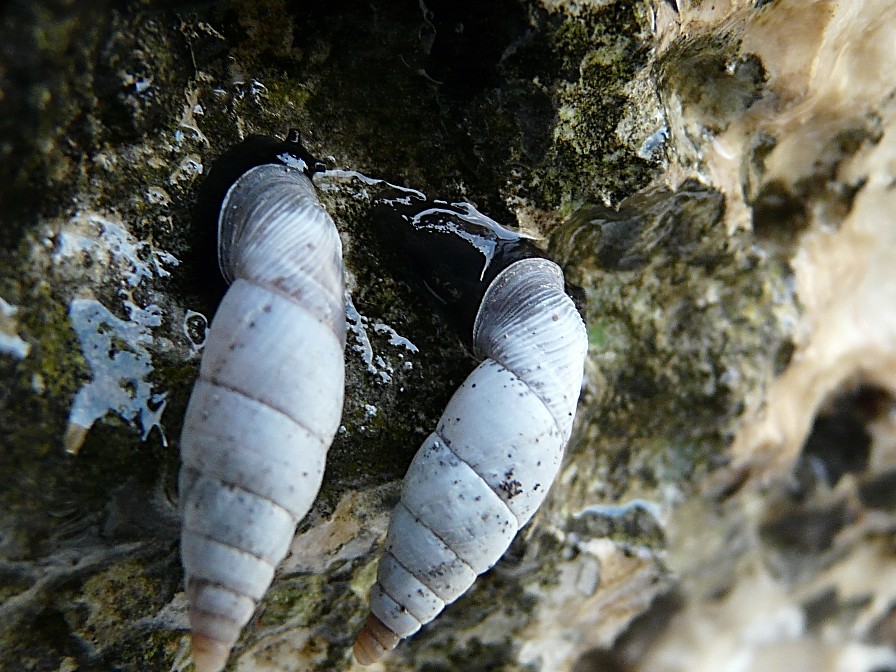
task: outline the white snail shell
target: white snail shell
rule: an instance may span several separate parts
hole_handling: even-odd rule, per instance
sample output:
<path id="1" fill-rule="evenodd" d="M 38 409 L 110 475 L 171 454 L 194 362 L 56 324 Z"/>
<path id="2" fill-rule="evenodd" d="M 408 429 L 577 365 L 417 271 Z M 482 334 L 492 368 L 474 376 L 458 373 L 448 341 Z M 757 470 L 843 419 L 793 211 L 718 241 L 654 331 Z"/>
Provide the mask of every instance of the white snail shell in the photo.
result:
<path id="1" fill-rule="evenodd" d="M 376 581 L 370 593 L 371 614 L 354 645 L 358 662 L 369 665 L 432 619 L 469 588 L 479 574 L 491 568 L 502 557 L 515 535 L 541 505 L 560 466 L 562 454 L 571 432 L 583 375 L 587 344 L 585 327 L 572 300 L 565 294 L 562 270 L 548 259 L 531 256 L 508 264 L 487 287 L 473 326 L 473 352 L 483 360 L 453 395 L 435 429 L 419 449 L 405 477 L 400 500 L 392 516 Z"/>
<path id="2" fill-rule="evenodd" d="M 224 667 L 233 644 L 272 582 L 276 566 L 285 558 L 297 524 L 306 515 L 320 488 L 327 452 L 340 421 L 344 389 L 344 361 L 345 327 L 341 243 L 333 222 L 319 204 L 311 180 L 295 168 L 269 163 L 253 167 L 239 177 L 225 195 L 218 222 L 220 268 L 231 284 L 213 320 L 201 362 L 200 375 L 188 405 L 181 440 L 180 498 L 183 522 L 181 548 L 187 590 L 194 662 L 199 672 L 216 672 Z"/>

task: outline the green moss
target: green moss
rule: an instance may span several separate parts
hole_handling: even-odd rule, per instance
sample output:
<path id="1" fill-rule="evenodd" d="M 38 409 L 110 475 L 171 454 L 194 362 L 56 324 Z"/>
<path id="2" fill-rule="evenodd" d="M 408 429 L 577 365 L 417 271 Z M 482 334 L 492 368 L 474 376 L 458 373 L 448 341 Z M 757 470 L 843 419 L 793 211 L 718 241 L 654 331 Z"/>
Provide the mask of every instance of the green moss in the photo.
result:
<path id="1" fill-rule="evenodd" d="M 92 576 L 84 582 L 72 604 L 72 608 L 79 613 L 71 623 L 81 635 L 90 641 L 101 634 L 111 641 L 127 635 L 133 622 L 161 607 L 164 603 L 157 579 L 151 579 L 146 573 L 146 568 L 136 561 L 124 561 Z M 157 596 L 154 601 L 151 596 Z"/>
<path id="2" fill-rule="evenodd" d="M 656 101 L 636 100 L 628 90 L 629 83 L 647 63 L 648 49 L 641 36 L 644 18 L 637 3 L 613 3 L 601 9 L 563 18 L 554 31 L 546 36 L 548 50 L 560 54 L 560 79 L 555 87 L 554 104 L 558 111 L 552 144 L 544 162 L 532 171 L 530 181 L 540 199 L 563 211 L 584 200 L 607 198 L 614 201 L 644 185 L 656 169 L 655 165 L 637 156 L 634 150 L 620 145 L 616 130 L 621 118 L 635 106 L 656 107 Z"/>
<path id="3" fill-rule="evenodd" d="M 376 578 L 376 574 L 379 562 L 377 558 L 363 565 L 364 566 L 354 572 L 353 577 L 350 583 L 352 589 L 357 595 L 366 596 L 374 583 Z"/>
<path id="4" fill-rule="evenodd" d="M 169 669 L 174 661 L 179 661 L 183 665 L 184 655 L 184 632 L 156 626 L 132 628 L 126 635 L 103 650 L 101 659 L 106 664 L 107 669 L 144 670 Z M 150 621 L 153 614 L 146 614 Z"/>
<path id="5" fill-rule="evenodd" d="M 32 346 L 29 355 L 16 365 L 4 366 L 2 373 L 9 386 L 9 393 L 0 398 L 0 425 L 4 428 L 3 444 L 7 467 L 0 476 L 0 500 L 5 511 L 22 516 L 15 535 L 20 542 L 12 547 L 23 553 L 55 524 L 45 506 L 56 497 L 58 484 L 65 478 L 66 462 L 61 443 L 69 403 L 80 384 L 89 377 L 65 308 L 44 280 L 23 278 L 17 286 L 7 280 L 2 287 L 2 295 L 20 307 L 16 315 L 20 331 Z M 39 420 L 23 422 L 23 418 Z"/>
<path id="6" fill-rule="evenodd" d="M 52 400 L 64 402 L 72 398 L 77 390 L 89 377 L 89 369 L 80 350 L 80 346 L 68 316 L 68 305 L 55 296 L 48 281 L 40 279 L 30 287 L 20 287 L 17 292 L 22 296 L 20 309 L 17 318 L 22 332 L 36 338 L 29 356 L 21 362 L 19 384 L 23 390 L 31 388 L 33 376 L 40 376 L 43 383 L 42 396 Z M 25 250 L 27 243 L 22 245 L 22 254 Z"/>
<path id="7" fill-rule="evenodd" d="M 259 624 L 261 626 L 281 625 L 287 622 L 294 625 L 308 626 L 314 624 L 327 607 L 323 598 L 327 577 L 322 575 L 305 575 L 282 580 L 275 583 L 264 599 Z"/>
<path id="8" fill-rule="evenodd" d="M 288 118 L 287 110 L 292 110 L 300 111 L 304 109 L 312 98 L 313 92 L 311 86 L 303 82 L 299 82 L 284 76 L 274 76 L 265 81 L 266 93 L 265 99 L 276 109 L 282 111 L 283 117 Z"/>
<path id="9" fill-rule="evenodd" d="M 606 327 L 604 323 L 599 319 L 595 319 L 587 325 L 588 342 L 590 348 L 595 348 L 599 350 L 605 350 L 607 340 Z"/>
<path id="10" fill-rule="evenodd" d="M 590 21 L 569 18 L 562 20 L 550 39 L 556 49 L 557 56 L 560 62 L 561 72 L 572 74 L 577 73 L 582 60 L 589 53 L 592 30 L 589 25 Z"/>
<path id="11" fill-rule="evenodd" d="M 616 496 L 675 482 L 682 487 L 721 458 L 722 449 L 735 430 L 742 408 L 739 401 L 764 384 L 774 371 L 776 354 L 788 339 L 777 308 L 782 296 L 786 296 L 787 271 L 757 252 L 751 233 L 739 232 L 732 237 L 720 223 L 724 205 L 721 195 L 689 182 L 677 192 L 655 191 L 624 202 L 618 211 L 597 207 L 584 208 L 551 240 L 554 253 L 569 260 L 572 280 L 588 290 L 588 327 L 605 335 L 602 349 L 592 349 L 591 355 L 607 386 L 600 404 L 592 407 L 586 451 L 575 454 L 583 469 L 597 470 L 596 461 L 608 475 Z"/>
<path id="12" fill-rule="evenodd" d="M 135 669 L 169 669 L 171 662 L 181 660 L 184 653 L 184 633 L 160 628 L 160 629 L 144 631 L 138 644 L 136 654 L 125 662 Z"/>
<path id="13" fill-rule="evenodd" d="M 171 660 L 174 650 L 169 643 L 179 635 L 168 630 L 159 632 L 144 626 L 136 637 L 133 624 L 151 618 L 172 596 L 169 577 L 155 561 L 160 556 L 147 553 L 145 545 L 141 552 L 132 553 L 129 559 L 115 563 L 115 550 L 101 551 L 99 547 L 84 550 L 82 555 L 63 552 L 52 561 L 36 565 L 55 586 L 53 590 L 43 590 L 32 596 L 32 602 L 12 609 L 0 630 L 0 668 L 33 670 L 78 669 L 99 665 L 104 668 L 144 669 L 144 665 L 155 667 L 164 664 L 157 650 L 159 641 L 168 640 L 167 659 Z M 107 558 L 95 562 L 98 554 L 104 554 Z"/>

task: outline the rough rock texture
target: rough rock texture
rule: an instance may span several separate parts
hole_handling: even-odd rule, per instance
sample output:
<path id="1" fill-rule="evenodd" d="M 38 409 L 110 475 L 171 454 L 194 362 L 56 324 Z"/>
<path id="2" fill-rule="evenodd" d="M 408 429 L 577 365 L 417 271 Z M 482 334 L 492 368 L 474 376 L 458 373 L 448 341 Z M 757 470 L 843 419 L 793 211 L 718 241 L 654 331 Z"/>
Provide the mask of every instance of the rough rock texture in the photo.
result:
<path id="1" fill-rule="evenodd" d="M 5 3 L 0 11 L 0 453 L 0 670 L 186 670 L 189 664 L 176 509 L 177 438 L 208 322 L 221 291 L 208 232 L 193 228 L 190 213 L 201 174 L 222 150 L 252 132 L 281 135 L 294 126 L 333 170 L 316 181 L 344 239 L 350 296 L 346 409 L 318 503 L 298 531 L 290 555 L 232 657 L 233 670 L 346 670 L 399 479 L 455 387 L 474 363 L 373 243 L 366 206 L 387 179 L 438 197 L 470 201 L 492 216 L 536 234 L 588 297 L 589 361 L 576 429 L 560 476 L 545 505 L 498 566 L 376 670 L 650 670 L 822 670 L 853 672 L 896 670 L 896 225 L 896 51 L 896 9 L 887 0 L 496 0 L 492 2 L 235 1 L 182 3 L 44 0 Z"/>

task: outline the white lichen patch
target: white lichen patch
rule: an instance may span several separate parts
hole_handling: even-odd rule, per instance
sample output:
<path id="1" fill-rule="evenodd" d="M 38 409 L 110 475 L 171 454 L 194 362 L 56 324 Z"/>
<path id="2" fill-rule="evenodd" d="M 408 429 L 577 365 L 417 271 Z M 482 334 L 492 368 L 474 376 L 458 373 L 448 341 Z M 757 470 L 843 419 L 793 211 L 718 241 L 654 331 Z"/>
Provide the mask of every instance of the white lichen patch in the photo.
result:
<path id="1" fill-rule="evenodd" d="M 171 276 L 167 266 L 178 266 L 179 260 L 169 253 L 154 247 L 146 241 L 135 241 L 123 224 L 113 216 L 89 211 L 81 211 L 63 224 L 55 238 L 55 248 L 52 259 L 57 263 L 72 262 L 80 265 L 79 270 L 103 275 L 113 273 L 122 274 L 127 287 L 134 288 L 144 281 Z"/>
<path id="2" fill-rule="evenodd" d="M 153 330 L 162 324 L 162 308 L 151 303 L 143 307 L 134 302 L 133 296 L 145 283 L 170 276 L 168 268 L 179 263 L 174 256 L 143 241 L 136 240 L 114 216 L 83 210 L 64 222 L 50 238 L 54 244 L 51 258 L 57 270 L 82 283 L 88 279 L 97 284 L 117 285 L 127 319 L 122 319 L 95 298 L 75 298 L 69 303 L 69 317 L 91 371 L 92 380 L 77 392 L 71 408 L 64 443 L 67 452 L 75 453 L 80 449 L 91 426 L 108 413 L 115 413 L 137 429 L 145 440 L 153 427 L 157 427 L 165 444 L 165 436 L 160 423 L 167 393 L 155 390 L 148 378 L 153 369 L 150 352 L 153 341 Z"/>
<path id="3" fill-rule="evenodd" d="M 369 318 L 359 313 L 353 302 L 350 294 L 346 291 L 345 304 L 348 331 L 352 336 L 354 343 L 350 343 L 348 348 L 360 356 L 368 372 L 375 377 L 379 383 L 388 384 L 392 382 L 395 368 L 388 356 L 374 351 L 374 347 L 368 332 L 368 327 L 372 328 L 375 334 L 388 335 L 387 344 L 403 349 L 413 354 L 420 352 L 417 346 L 408 339 L 400 335 L 391 326 L 378 322 L 372 324 Z M 404 354 L 399 352 L 398 357 L 404 360 Z M 403 367 L 407 369 L 408 362 L 404 362 Z"/>
<path id="4" fill-rule="evenodd" d="M 92 380 L 78 391 L 71 408 L 64 442 L 66 450 L 71 453 L 78 452 L 90 427 L 108 413 L 115 413 L 138 429 L 144 441 L 154 426 L 159 429 L 163 443 L 167 445 L 161 421 L 167 394 L 154 391 L 148 378 L 153 369 L 151 357 L 146 348 L 152 340 L 152 329 L 159 326 L 163 320 L 158 306 L 151 305 L 143 309 L 129 302 L 124 303 L 129 315 L 127 320 L 118 318 L 99 302 L 92 299 L 76 299 L 70 304 L 69 315 L 92 374 Z"/>
<path id="5" fill-rule="evenodd" d="M 401 347 L 412 353 L 419 353 L 418 347 L 407 338 L 397 333 L 393 328 L 386 324 L 377 322 L 373 324 L 374 332 L 378 334 L 388 334 L 388 344 Z"/>
<path id="6" fill-rule="evenodd" d="M 348 330 L 353 336 L 356 342 L 349 347 L 359 354 L 369 373 L 380 376 L 381 380 L 385 383 L 391 382 L 391 377 L 385 372 L 381 372 L 374 364 L 374 355 L 373 348 L 365 327 L 366 318 L 359 313 L 354 304 L 350 295 L 346 292 L 346 313 Z"/>
<path id="7" fill-rule="evenodd" d="M 407 195 L 425 199 L 425 195 L 417 190 L 391 183 L 383 179 L 369 176 L 355 170 L 329 169 L 320 172 L 314 175 L 315 184 L 322 193 L 333 192 L 342 192 L 352 199 L 364 201 L 371 201 L 374 197 L 366 187 L 373 187 L 378 191 L 388 190 L 401 192 Z"/>
<path id="8" fill-rule="evenodd" d="M 24 359 L 30 352 L 30 344 L 23 340 L 17 332 L 18 327 L 16 322 L 15 315 L 17 311 L 17 307 L 7 303 L 4 299 L 0 298 L 0 354 L 4 354 L 9 355 L 18 359 Z"/>

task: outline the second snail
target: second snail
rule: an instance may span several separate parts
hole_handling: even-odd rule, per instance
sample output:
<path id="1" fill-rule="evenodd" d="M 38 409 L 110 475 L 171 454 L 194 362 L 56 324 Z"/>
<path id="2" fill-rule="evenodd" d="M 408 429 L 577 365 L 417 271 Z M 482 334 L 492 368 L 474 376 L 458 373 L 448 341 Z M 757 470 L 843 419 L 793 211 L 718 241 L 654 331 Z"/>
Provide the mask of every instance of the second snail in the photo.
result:
<path id="1" fill-rule="evenodd" d="M 466 204 L 451 204 L 410 196 L 381 200 L 375 216 L 383 238 L 410 267 L 410 274 L 440 305 L 475 356 L 482 361 L 453 395 L 432 433 L 422 444 L 404 478 L 400 501 L 393 512 L 370 599 L 371 613 L 355 642 L 354 653 L 360 664 L 371 664 L 434 618 L 501 558 L 515 536 L 543 502 L 558 471 L 571 432 L 582 381 L 587 347 L 586 327 L 565 288 L 562 270 L 528 240 L 501 226 Z"/>

